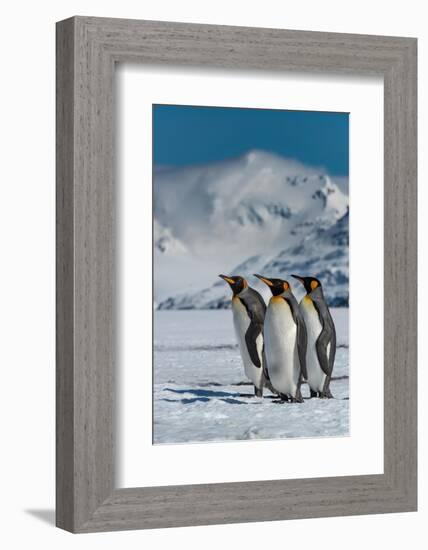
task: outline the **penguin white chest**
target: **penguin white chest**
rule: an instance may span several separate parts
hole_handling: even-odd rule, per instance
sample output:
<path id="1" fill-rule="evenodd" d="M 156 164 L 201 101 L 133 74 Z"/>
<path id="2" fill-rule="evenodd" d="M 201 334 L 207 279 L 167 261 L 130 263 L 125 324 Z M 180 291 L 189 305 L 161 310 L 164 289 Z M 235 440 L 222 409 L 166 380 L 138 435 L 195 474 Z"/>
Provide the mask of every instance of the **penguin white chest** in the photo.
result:
<path id="1" fill-rule="evenodd" d="M 297 392 L 300 374 L 300 366 L 297 348 L 297 328 L 289 305 L 282 297 L 273 297 L 270 301 L 266 315 L 264 332 L 265 334 L 265 351 L 267 367 L 270 379 L 274 388 L 278 391 L 288 396 L 295 397 Z"/>
<path id="2" fill-rule="evenodd" d="M 326 376 L 320 365 L 316 348 L 316 343 L 319 336 L 322 331 L 322 325 L 319 319 L 319 316 L 311 298 L 305 296 L 300 303 L 300 307 L 306 325 L 307 333 L 307 364 L 308 384 L 313 391 L 319 392 L 323 391 L 324 384 Z"/>
<path id="3" fill-rule="evenodd" d="M 251 321 L 244 305 L 240 299 L 235 296 L 232 301 L 232 307 L 235 332 L 238 342 L 246 376 L 248 377 L 257 388 L 261 388 L 263 381 L 263 368 L 254 365 L 249 354 L 245 337 Z M 263 365 L 263 359 L 262 355 L 263 349 L 263 335 L 261 332 L 257 337 L 256 342 L 257 350 L 261 365 Z"/>

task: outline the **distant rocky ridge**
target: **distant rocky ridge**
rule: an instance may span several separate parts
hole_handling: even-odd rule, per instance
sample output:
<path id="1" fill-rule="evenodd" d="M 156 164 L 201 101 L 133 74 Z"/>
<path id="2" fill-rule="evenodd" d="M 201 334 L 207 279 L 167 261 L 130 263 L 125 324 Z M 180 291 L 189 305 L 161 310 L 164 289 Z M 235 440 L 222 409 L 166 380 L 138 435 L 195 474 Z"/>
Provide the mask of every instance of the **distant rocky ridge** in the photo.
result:
<path id="1" fill-rule="evenodd" d="M 164 169 L 155 174 L 154 274 L 159 286 L 155 291 L 158 309 L 222 309 L 230 307 L 230 290 L 224 282 L 216 279 L 218 272 L 248 276 L 250 284 L 266 292 L 251 274 L 258 272 L 273 277 L 289 278 L 292 273 L 317 276 L 322 281 L 327 299 L 331 306 L 348 306 L 349 268 L 348 264 L 349 222 L 348 196 L 328 176 L 278 156 L 258 151 L 252 151 L 241 158 L 211 165 L 181 169 Z"/>

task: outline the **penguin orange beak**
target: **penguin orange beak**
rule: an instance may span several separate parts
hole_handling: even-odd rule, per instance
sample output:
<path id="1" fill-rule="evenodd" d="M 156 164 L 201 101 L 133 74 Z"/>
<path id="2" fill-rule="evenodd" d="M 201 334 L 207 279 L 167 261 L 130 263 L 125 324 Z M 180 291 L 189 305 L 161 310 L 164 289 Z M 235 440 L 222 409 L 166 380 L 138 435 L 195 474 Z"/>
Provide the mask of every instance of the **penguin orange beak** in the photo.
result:
<path id="1" fill-rule="evenodd" d="M 254 276 L 261 280 L 263 282 L 267 285 L 269 286 L 273 286 L 273 284 L 271 280 L 262 276 L 258 274 L 254 274 Z"/>
<path id="2" fill-rule="evenodd" d="M 233 279 L 225 275 L 221 274 L 218 276 L 230 284 L 234 284 L 236 282 Z"/>

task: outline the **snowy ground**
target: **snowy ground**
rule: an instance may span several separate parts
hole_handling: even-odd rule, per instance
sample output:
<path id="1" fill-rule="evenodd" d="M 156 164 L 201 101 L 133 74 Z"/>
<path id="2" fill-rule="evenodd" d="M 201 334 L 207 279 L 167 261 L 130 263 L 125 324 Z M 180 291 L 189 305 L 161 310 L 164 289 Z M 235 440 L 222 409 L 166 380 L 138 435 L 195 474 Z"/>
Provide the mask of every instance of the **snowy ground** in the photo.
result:
<path id="1" fill-rule="evenodd" d="M 231 310 L 212 311 L 200 310 L 155 312 L 154 385 L 154 443 L 173 443 L 252 439 L 265 439 L 299 437 L 348 436 L 349 422 L 348 330 L 348 309 L 332 309 L 338 336 L 338 346 L 331 388 L 335 400 L 308 399 L 302 404 L 280 403 L 265 389 L 266 398 L 253 398 L 253 386 L 249 385 L 245 376 L 233 330 Z M 301 389 L 305 398 L 309 396 L 309 387 L 305 383 Z"/>

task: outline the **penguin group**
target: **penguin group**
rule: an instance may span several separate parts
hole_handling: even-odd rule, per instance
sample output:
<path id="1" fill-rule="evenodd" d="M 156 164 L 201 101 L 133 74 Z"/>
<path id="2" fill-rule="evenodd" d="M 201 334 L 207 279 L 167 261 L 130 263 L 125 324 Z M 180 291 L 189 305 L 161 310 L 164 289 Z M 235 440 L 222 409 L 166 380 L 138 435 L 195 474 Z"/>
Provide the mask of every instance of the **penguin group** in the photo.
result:
<path id="1" fill-rule="evenodd" d="M 254 386 L 254 395 L 261 398 L 265 387 L 278 396 L 281 402 L 303 403 L 301 384 L 306 381 L 310 389 L 310 398 L 332 398 L 330 386 L 336 351 L 336 332 L 333 320 L 325 299 L 321 282 L 316 277 L 291 275 L 304 286 L 306 294 L 298 304 L 288 281 L 277 278 L 270 278 L 257 274 L 253 274 L 270 288 L 272 295 L 267 307 L 261 294 L 249 286 L 247 280 L 241 276 L 218 275 L 228 283 L 232 291 L 232 307 L 234 326 L 246 375 Z"/>

